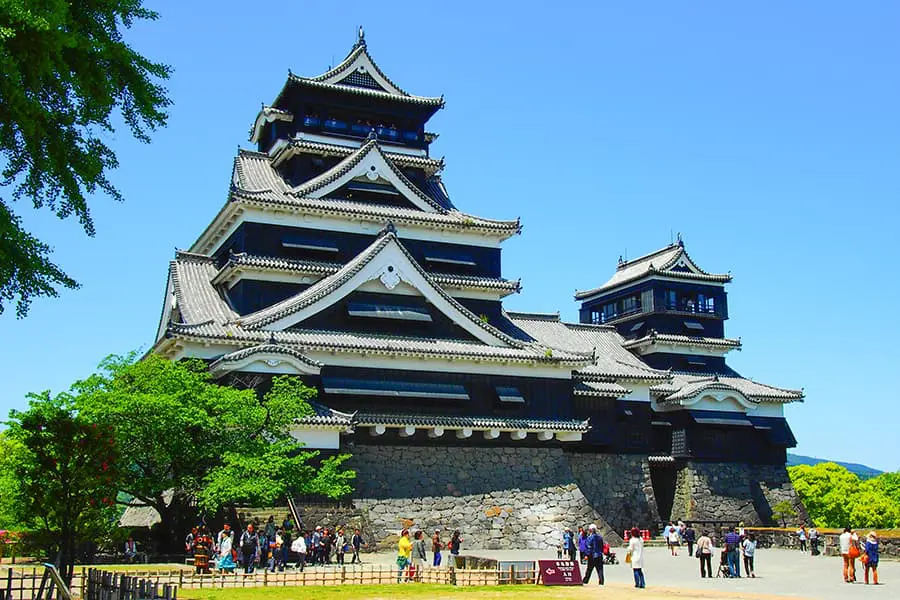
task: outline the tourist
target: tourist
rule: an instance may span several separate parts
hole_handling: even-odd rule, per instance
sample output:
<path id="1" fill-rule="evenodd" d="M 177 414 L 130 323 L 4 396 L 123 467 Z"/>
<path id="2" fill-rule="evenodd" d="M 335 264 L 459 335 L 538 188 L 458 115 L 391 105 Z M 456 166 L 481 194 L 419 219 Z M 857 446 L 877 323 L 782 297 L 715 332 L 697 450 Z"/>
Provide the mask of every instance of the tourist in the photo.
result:
<path id="1" fill-rule="evenodd" d="M 412 565 L 411 563 L 412 578 L 417 581 L 421 580 L 423 570 L 427 559 L 424 532 L 420 530 L 415 532 L 414 541 L 412 547 L 411 557 Z"/>
<path id="2" fill-rule="evenodd" d="M 575 542 L 573 534 L 569 527 L 565 527 L 562 538 L 563 540 L 563 549 L 564 553 L 568 556 L 570 560 L 575 561 Z"/>
<path id="3" fill-rule="evenodd" d="M 586 573 L 583 579 L 583 584 L 588 584 L 593 570 L 597 570 L 599 585 L 604 585 L 603 554 L 604 541 L 601 535 L 597 531 L 597 525 L 591 524 L 588 529 L 589 533 L 587 544 L 588 558 L 588 564 Z"/>
<path id="4" fill-rule="evenodd" d="M 436 529 L 433 534 L 431 539 L 432 543 L 433 561 L 433 567 L 439 567 L 441 563 L 441 556 L 442 544 L 440 536 L 440 530 Z"/>
<path id="5" fill-rule="evenodd" d="M 398 554 L 396 562 L 398 568 L 397 583 L 400 583 L 403 576 L 403 572 L 410 564 L 412 549 L 412 544 L 409 539 L 409 533 L 408 529 L 402 529 L 398 544 Z"/>
<path id="6" fill-rule="evenodd" d="M 274 515 L 270 515 L 265 526 L 263 533 L 267 539 L 274 539 L 276 532 L 276 525 L 274 521 Z"/>
<path id="7" fill-rule="evenodd" d="M 294 526 L 290 513 L 285 518 L 282 523 L 282 529 L 287 532 L 293 532 Z M 299 529 L 302 529 L 302 522 L 301 525 Z"/>
<path id="8" fill-rule="evenodd" d="M 739 550 L 741 542 L 741 537 L 736 531 L 735 527 L 732 526 L 724 538 L 726 555 L 728 566 L 730 576 L 740 578 L 740 569 Z"/>
<path id="9" fill-rule="evenodd" d="M 264 533 L 258 533 L 258 550 L 255 559 L 255 566 L 261 566 L 264 571 L 265 570 L 268 558 L 268 541 Z"/>
<path id="10" fill-rule="evenodd" d="M 843 561 L 843 578 L 846 583 L 853 583 L 855 580 L 855 559 L 859 556 L 858 537 L 854 539 L 855 535 L 848 525 L 839 537 L 839 548 Z"/>
<path id="11" fill-rule="evenodd" d="M 320 540 L 322 559 L 325 564 L 331 564 L 332 553 L 334 548 L 334 534 L 331 529 L 325 528 Z"/>
<path id="12" fill-rule="evenodd" d="M 796 533 L 798 537 L 799 543 L 799 548 L 801 552 L 807 552 L 807 533 L 806 528 L 804 523 L 801 524 Z"/>
<path id="13" fill-rule="evenodd" d="M 874 585 L 878 585 L 878 574 L 877 570 L 879 559 L 879 547 L 877 535 L 875 531 L 870 531 L 866 539 L 864 550 L 861 559 L 864 565 L 864 581 L 867 586 L 869 583 L 869 572 L 871 569 L 873 576 L 873 581 Z"/>
<path id="14" fill-rule="evenodd" d="M 199 531 L 197 527 L 193 527 L 191 531 L 187 535 L 184 542 L 185 544 L 185 550 L 188 555 L 193 555 L 194 547 L 195 540 L 198 535 Z"/>
<path id="15" fill-rule="evenodd" d="M 367 546 L 362 537 L 359 529 L 355 529 L 354 534 L 351 539 L 352 555 L 351 564 L 360 563 L 361 565 L 360 551 L 362 546 Z"/>
<path id="16" fill-rule="evenodd" d="M 665 534 L 667 545 L 672 556 L 678 556 L 677 547 L 680 543 L 678 531 L 675 525 L 671 522 L 669 522 Z"/>
<path id="17" fill-rule="evenodd" d="M 240 544 L 242 564 L 244 568 L 244 573 L 248 574 L 253 572 L 259 549 L 259 537 L 255 531 L 254 525 L 250 522 L 241 537 Z"/>
<path id="18" fill-rule="evenodd" d="M 711 557 L 713 553 L 713 546 L 711 538 L 705 530 L 697 541 L 697 548 L 696 555 L 700 562 L 700 566 L 701 578 L 713 577 L 711 562 Z"/>
<path id="19" fill-rule="evenodd" d="M 694 545 L 696 541 L 696 533 L 690 523 L 688 523 L 685 528 L 683 538 L 687 545 L 688 549 L 688 556 L 693 557 L 694 555 Z"/>
<path id="20" fill-rule="evenodd" d="M 298 555 L 298 559 L 294 567 L 299 569 L 301 572 L 304 570 L 307 556 L 307 544 L 303 532 L 299 532 L 297 539 L 291 544 L 291 551 Z"/>
<path id="21" fill-rule="evenodd" d="M 459 556 L 460 546 L 463 540 L 460 536 L 459 530 L 454 530 L 452 534 L 451 539 L 448 545 L 449 550 L 452 557 Z M 455 566 L 455 563 L 452 562 L 450 566 Z"/>
<path id="22" fill-rule="evenodd" d="M 316 526 L 312 534 L 308 544 L 308 558 L 311 565 L 321 564 L 321 535 L 322 526 Z"/>
<path id="23" fill-rule="evenodd" d="M 226 522 L 223 526 L 223 528 L 218 534 L 216 538 L 216 548 L 218 549 L 222 546 L 223 541 L 227 536 L 231 541 L 231 545 L 233 548 L 234 537 L 234 533 L 231 529 L 230 524 Z"/>
<path id="24" fill-rule="evenodd" d="M 631 563 L 636 588 L 645 588 L 645 579 L 643 571 L 644 562 L 643 555 L 644 543 L 638 528 L 631 529 L 631 535 L 626 556 L 626 561 Z"/>
<path id="25" fill-rule="evenodd" d="M 334 539 L 334 544 L 336 555 L 336 560 L 337 564 L 341 565 L 345 564 L 344 559 L 347 543 L 343 529 L 339 529 Z"/>
<path id="26" fill-rule="evenodd" d="M 809 531 L 809 537 L 810 549 L 811 555 L 816 556 L 820 554 L 818 547 L 819 545 L 819 535 L 816 527 L 812 525 Z"/>
<path id="27" fill-rule="evenodd" d="M 577 538 L 580 562 L 583 564 L 586 564 L 587 552 L 587 533 L 583 527 L 578 528 Z"/>
<path id="28" fill-rule="evenodd" d="M 757 544 L 754 533 L 750 533 L 746 539 L 742 543 L 743 560 L 745 573 L 751 578 L 755 578 L 754 561 L 754 557 Z"/>
<path id="29" fill-rule="evenodd" d="M 290 563 L 290 554 L 292 543 L 292 525 L 290 529 L 282 527 L 281 534 L 282 539 L 281 546 L 281 553 L 279 563 L 279 570 L 284 571 Z"/>
<path id="30" fill-rule="evenodd" d="M 224 529 L 218 536 L 219 541 L 217 545 L 218 557 L 216 564 L 216 568 L 221 572 L 228 573 L 233 573 L 237 565 L 234 558 L 233 538 L 233 534 L 223 535 Z"/>

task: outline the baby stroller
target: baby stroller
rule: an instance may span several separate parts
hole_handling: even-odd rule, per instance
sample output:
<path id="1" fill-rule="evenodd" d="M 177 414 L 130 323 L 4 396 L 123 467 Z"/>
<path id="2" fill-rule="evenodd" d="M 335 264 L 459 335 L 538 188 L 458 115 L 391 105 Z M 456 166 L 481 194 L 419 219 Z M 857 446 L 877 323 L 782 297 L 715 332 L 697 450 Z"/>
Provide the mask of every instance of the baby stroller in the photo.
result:
<path id="1" fill-rule="evenodd" d="M 618 564 L 618 560 L 614 551 L 612 551 L 610 546 L 608 543 L 604 543 L 603 550 L 603 564 L 608 565 L 613 565 Z"/>
<path id="2" fill-rule="evenodd" d="M 720 560 L 717 571 L 716 577 L 730 578 L 731 574 L 730 570 L 728 566 L 727 555 L 727 551 L 722 550 L 720 554 Z"/>

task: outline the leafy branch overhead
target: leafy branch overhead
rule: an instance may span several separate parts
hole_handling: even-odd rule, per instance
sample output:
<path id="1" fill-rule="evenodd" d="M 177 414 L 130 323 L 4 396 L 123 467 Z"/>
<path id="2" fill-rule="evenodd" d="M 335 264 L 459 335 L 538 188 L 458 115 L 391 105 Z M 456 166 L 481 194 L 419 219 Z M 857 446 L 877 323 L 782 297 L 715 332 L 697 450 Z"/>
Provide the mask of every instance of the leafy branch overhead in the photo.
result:
<path id="1" fill-rule="evenodd" d="M 114 118 L 120 117 L 135 138 L 148 143 L 150 133 L 166 124 L 170 99 L 159 81 L 169 79 L 171 67 L 145 58 L 128 45 L 121 34 L 139 20 L 156 20 L 159 14 L 143 7 L 142 0 L 7 0 L 0 3 L 0 161 L 0 188 L 8 192 L 0 197 L 0 313 L 6 303 L 16 300 L 18 317 L 25 317 L 32 297 L 57 296 L 59 287 L 74 288 L 77 284 L 49 259 L 52 249 L 26 232 L 11 207 L 13 201 L 28 198 L 35 208 L 47 207 L 62 219 L 75 216 L 88 236 L 96 234 L 86 196 L 101 191 L 119 201 L 124 197 L 110 182 L 107 172 L 119 166 L 116 155 L 103 139 L 115 131 Z"/>

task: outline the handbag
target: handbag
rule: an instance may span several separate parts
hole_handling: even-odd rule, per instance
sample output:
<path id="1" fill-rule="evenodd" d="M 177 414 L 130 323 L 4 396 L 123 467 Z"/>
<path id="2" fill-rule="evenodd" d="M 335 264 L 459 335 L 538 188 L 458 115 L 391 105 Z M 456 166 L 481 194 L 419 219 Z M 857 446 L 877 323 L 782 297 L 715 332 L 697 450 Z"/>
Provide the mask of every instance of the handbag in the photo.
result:
<path id="1" fill-rule="evenodd" d="M 698 547 L 695 551 L 695 557 L 699 559 L 702 555 L 702 551 L 700 547 Z"/>
<path id="2" fill-rule="evenodd" d="M 858 558 L 860 555 L 860 550 L 858 544 L 854 543 L 851 543 L 848 553 L 848 556 L 852 559 Z"/>
<path id="3" fill-rule="evenodd" d="M 625 557 L 625 563 L 631 564 L 630 563 L 632 562 L 632 556 L 630 552 L 628 552 Z"/>

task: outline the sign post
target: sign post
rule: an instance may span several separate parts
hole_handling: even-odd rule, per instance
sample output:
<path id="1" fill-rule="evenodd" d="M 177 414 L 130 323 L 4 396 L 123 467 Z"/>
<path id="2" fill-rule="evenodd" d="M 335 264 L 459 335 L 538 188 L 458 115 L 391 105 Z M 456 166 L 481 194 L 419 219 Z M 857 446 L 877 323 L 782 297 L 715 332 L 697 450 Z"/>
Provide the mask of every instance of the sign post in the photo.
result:
<path id="1" fill-rule="evenodd" d="M 539 560 L 539 574 L 541 583 L 546 586 L 553 585 L 583 585 L 579 564 L 577 561 L 565 560 Z"/>

